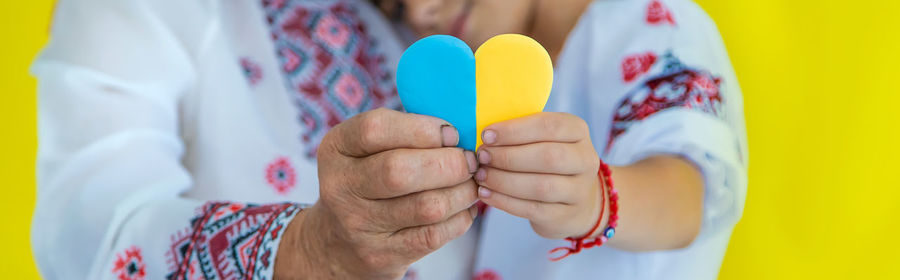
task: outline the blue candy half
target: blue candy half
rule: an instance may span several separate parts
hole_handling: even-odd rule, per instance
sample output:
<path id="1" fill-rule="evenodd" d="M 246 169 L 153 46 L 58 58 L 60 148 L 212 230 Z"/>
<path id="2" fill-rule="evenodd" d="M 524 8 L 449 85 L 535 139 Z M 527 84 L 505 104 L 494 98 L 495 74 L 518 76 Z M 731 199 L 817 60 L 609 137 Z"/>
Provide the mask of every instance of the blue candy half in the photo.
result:
<path id="1" fill-rule="evenodd" d="M 432 116 L 443 119 L 451 124 L 458 130 L 460 138 L 458 147 L 474 151 L 476 144 L 476 99 L 475 60 L 472 50 L 462 41 L 452 36 L 444 35 L 434 35 L 419 40 L 410 46 L 403 54 L 399 62 L 397 73 L 397 86 L 401 101 L 407 112 Z"/>

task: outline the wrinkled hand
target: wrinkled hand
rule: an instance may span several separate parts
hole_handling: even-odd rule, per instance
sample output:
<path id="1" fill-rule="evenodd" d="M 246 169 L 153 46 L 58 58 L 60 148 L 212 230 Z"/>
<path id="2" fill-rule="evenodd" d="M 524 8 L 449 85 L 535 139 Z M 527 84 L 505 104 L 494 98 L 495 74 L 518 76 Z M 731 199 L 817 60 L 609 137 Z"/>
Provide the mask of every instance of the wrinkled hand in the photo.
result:
<path id="1" fill-rule="evenodd" d="M 532 115 L 494 124 L 487 127 L 482 134 L 483 143 L 477 154 L 481 166 L 475 175 L 480 199 L 490 206 L 529 220 L 534 231 L 545 238 L 557 239 L 569 237 L 580 237 L 586 234 L 597 221 L 600 211 L 600 183 L 597 173 L 599 166 L 599 157 L 592 144 L 587 124 L 575 115 L 561 113 L 538 113 Z"/>
<path id="2" fill-rule="evenodd" d="M 318 172 L 320 188 L 320 199 L 315 205 L 303 211 L 292 221 L 280 246 L 276 263 L 276 274 L 279 278 L 344 279 L 396 279 L 402 277 L 410 264 L 465 233 L 471 225 L 476 212 L 476 185 L 471 178 L 477 165 L 474 154 L 455 147 L 459 137 L 456 130 L 437 118 L 382 109 L 378 109 L 358 115 L 333 128 L 325 137 L 318 151 Z"/>

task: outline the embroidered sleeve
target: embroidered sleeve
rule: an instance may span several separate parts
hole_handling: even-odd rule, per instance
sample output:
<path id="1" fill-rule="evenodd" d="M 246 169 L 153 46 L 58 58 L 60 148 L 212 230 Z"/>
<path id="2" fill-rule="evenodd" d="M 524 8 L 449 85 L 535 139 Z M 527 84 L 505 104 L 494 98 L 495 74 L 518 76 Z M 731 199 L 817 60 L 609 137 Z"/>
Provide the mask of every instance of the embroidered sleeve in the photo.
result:
<path id="1" fill-rule="evenodd" d="M 141 280 L 146 279 L 272 279 L 278 246 L 291 219 L 305 207 L 294 203 L 283 203 L 256 205 L 231 202 L 210 202 L 197 206 L 201 202 L 182 199 L 149 201 L 126 222 L 122 224 L 109 248 L 100 248 L 102 254 L 98 259 L 102 267 L 91 275 L 91 279 Z"/>
<path id="2" fill-rule="evenodd" d="M 657 59 L 650 59 L 649 71 L 631 91 L 620 100 L 614 110 L 605 153 L 609 161 L 618 164 L 627 164 L 655 154 L 668 154 L 681 156 L 694 164 L 701 172 L 704 178 L 704 218 L 699 240 L 708 235 L 729 232 L 741 215 L 745 198 L 747 184 L 745 160 L 741 146 L 742 134 L 734 130 L 725 113 L 726 101 L 722 89 L 723 79 L 705 70 L 692 68 L 682 63 L 669 51 Z"/>
<path id="3" fill-rule="evenodd" d="M 59 2 L 51 40 L 31 68 L 39 82 L 40 132 L 37 160 L 37 199 L 31 230 L 32 249 L 42 277 L 49 279 L 115 279 L 124 280 L 176 278 L 205 279 L 270 279 L 278 243 L 286 226 L 300 209 L 294 204 L 249 205 L 237 203 L 210 203 L 185 197 L 197 181 L 183 161 L 187 148 L 183 136 L 181 104 L 198 76 L 191 62 L 196 46 L 204 45 L 206 34 L 211 18 L 205 16 L 181 18 L 171 15 L 208 15 L 209 8 L 195 1 L 166 6 L 155 1 L 76 0 Z M 293 169 L 287 160 L 279 160 L 265 172 L 269 184 L 283 194 L 296 185 Z M 178 231 L 173 241 L 169 237 Z"/>
<path id="4" fill-rule="evenodd" d="M 719 91 L 721 79 L 705 71 L 688 68 L 681 64 L 672 54 L 668 53 L 662 57 L 662 63 L 666 63 L 662 74 L 652 77 L 625 96 L 614 111 L 613 121 L 608 139 L 607 150 L 611 148 L 615 140 L 634 124 L 662 111 L 678 108 L 684 108 L 706 113 L 718 117 L 723 117 L 722 96 Z M 626 58 L 623 65 L 632 60 L 646 60 L 650 64 L 642 68 L 650 69 L 656 61 L 656 55 L 649 53 Z M 624 65 L 622 69 L 630 69 Z M 625 77 L 633 77 L 627 73 Z"/>
<path id="5" fill-rule="evenodd" d="M 300 206 L 290 203 L 262 205 L 217 202 L 204 205 L 192 220 L 189 228 L 173 236 L 173 242 L 166 256 L 172 273 L 167 276 L 168 279 L 271 279 L 278 242 L 290 219 L 300 211 Z"/>

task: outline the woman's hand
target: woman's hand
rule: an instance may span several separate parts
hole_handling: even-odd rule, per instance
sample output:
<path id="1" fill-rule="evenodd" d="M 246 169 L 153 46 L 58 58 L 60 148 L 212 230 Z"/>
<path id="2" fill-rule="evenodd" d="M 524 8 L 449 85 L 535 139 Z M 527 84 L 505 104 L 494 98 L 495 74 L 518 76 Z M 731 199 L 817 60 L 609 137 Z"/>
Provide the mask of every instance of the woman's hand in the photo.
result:
<path id="1" fill-rule="evenodd" d="M 600 214 L 600 182 L 598 177 L 599 157 L 592 144 L 587 124 L 576 116 L 564 113 L 539 113 L 495 124 L 486 127 L 482 135 L 484 144 L 479 148 L 477 156 L 481 166 L 476 173 L 475 178 L 479 186 L 478 192 L 481 200 L 492 207 L 529 220 L 535 232 L 546 238 L 557 239 L 569 237 L 580 237 L 586 234 L 597 221 Z"/>
<path id="2" fill-rule="evenodd" d="M 474 154 L 455 147 L 459 138 L 456 130 L 437 118 L 380 109 L 358 115 L 335 127 L 326 135 L 318 151 L 318 167 L 320 190 L 320 199 L 315 205 L 301 212 L 289 225 L 278 251 L 275 273 L 278 278 L 337 279 L 396 279 L 402 277 L 410 264 L 465 233 L 470 226 L 476 213 L 476 185 L 471 178 L 477 167 Z"/>

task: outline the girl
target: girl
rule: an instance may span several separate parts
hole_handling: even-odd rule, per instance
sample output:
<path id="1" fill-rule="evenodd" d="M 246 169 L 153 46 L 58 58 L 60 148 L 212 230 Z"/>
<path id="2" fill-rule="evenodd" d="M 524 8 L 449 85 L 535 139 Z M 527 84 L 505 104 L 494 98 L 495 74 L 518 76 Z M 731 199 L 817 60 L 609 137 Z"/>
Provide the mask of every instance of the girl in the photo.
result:
<path id="1" fill-rule="evenodd" d="M 547 49 L 555 64 L 554 87 L 545 111 L 571 114 L 544 113 L 489 126 L 482 136 L 486 144 L 477 152 L 481 167 L 476 174 L 480 200 L 500 211 L 488 211 L 481 230 L 475 271 L 477 275 L 513 279 L 572 279 L 577 278 L 646 279 L 715 279 L 733 227 L 741 215 L 746 191 L 747 149 L 740 90 L 714 23 L 691 1 L 538 1 L 408 1 L 378 1 L 383 11 L 408 23 L 415 34 L 452 34 L 466 41 L 474 49 L 495 34 L 520 33 L 533 37 Z M 595 162 L 598 155 L 613 166 L 612 178 L 621 195 L 617 232 L 605 248 L 590 250 L 560 263 L 547 262 L 541 254 L 565 237 L 583 237 L 598 216 L 598 198 Z M 603 229 L 610 217 L 600 217 Z M 535 234 L 525 234 L 530 226 Z"/>
<path id="2" fill-rule="evenodd" d="M 696 5 L 684 0 L 581 1 L 380 1 L 374 6 L 362 1 L 162 1 L 64 0 L 59 3 L 51 41 L 32 68 L 40 81 L 39 199 L 31 235 L 35 254 L 44 278 L 129 279 L 293 278 L 526 279 L 610 278 L 617 279 L 715 279 L 732 228 L 741 215 L 746 188 L 747 153 L 739 88 L 714 25 Z M 475 47 L 497 33 L 524 33 L 543 43 L 554 59 L 556 80 L 546 112 L 492 125 L 482 135 L 486 144 L 475 154 L 455 148 L 456 131 L 437 119 L 378 108 L 400 109 L 392 78 L 398 58 L 409 39 L 436 33 L 454 34 Z M 557 262 L 548 260 L 548 250 L 569 245 L 563 238 L 596 238 L 614 219 L 618 232 L 603 247 L 584 250 Z M 612 218 L 611 181 L 618 192 L 618 218 Z M 491 206 L 477 219 L 472 205 L 477 198 Z M 404 23 L 392 26 L 376 7 Z M 598 177 L 601 159 L 614 167 Z"/>

